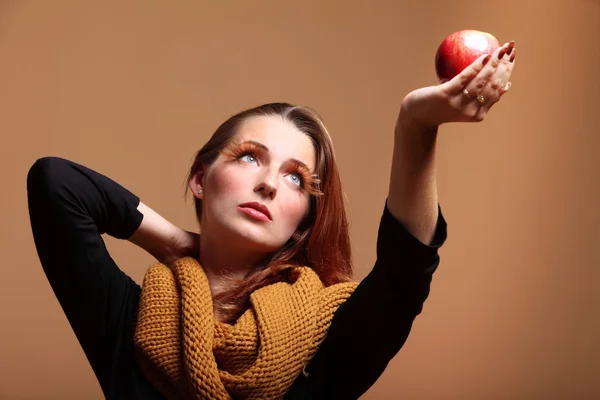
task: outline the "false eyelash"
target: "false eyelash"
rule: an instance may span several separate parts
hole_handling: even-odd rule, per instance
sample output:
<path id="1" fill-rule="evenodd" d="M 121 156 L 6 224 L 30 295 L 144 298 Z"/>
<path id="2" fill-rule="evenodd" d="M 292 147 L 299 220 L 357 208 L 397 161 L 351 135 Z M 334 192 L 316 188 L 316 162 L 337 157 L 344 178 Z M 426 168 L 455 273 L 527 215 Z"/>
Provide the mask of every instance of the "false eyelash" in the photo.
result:
<path id="1" fill-rule="evenodd" d="M 299 173 L 302 177 L 304 188 L 308 193 L 312 195 L 319 196 L 323 194 L 319 189 L 319 185 L 321 181 L 317 176 L 317 174 L 311 174 L 310 171 L 296 161 L 292 161 L 292 171 Z"/>
<path id="2" fill-rule="evenodd" d="M 231 141 L 221 150 L 219 150 L 219 153 L 227 157 L 237 159 L 244 155 L 250 154 L 255 156 L 265 151 L 261 147 L 254 143 L 245 143 L 241 144 Z M 317 174 L 311 174 L 304 166 L 293 160 L 291 170 L 294 172 L 300 174 L 303 184 L 302 189 L 307 191 L 310 195 L 319 196 L 323 195 L 319 188 L 321 181 L 317 176 Z"/>
<path id="3" fill-rule="evenodd" d="M 250 153 L 255 155 L 257 154 L 261 154 L 264 150 L 254 143 L 247 143 L 239 144 L 232 141 L 225 146 L 223 150 L 218 151 L 225 156 L 237 159 L 243 155 Z"/>

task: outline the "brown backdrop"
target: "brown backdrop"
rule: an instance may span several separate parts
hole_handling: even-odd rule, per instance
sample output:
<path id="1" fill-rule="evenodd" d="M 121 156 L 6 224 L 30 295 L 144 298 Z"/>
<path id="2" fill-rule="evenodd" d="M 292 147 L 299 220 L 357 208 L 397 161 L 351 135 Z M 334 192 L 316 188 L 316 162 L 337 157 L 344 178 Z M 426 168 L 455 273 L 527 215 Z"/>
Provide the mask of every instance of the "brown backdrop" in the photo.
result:
<path id="1" fill-rule="evenodd" d="M 599 133 L 600 2 L 596 0 L 558 1 L 427 1 L 282 2 L 136 1 L 57 1 L 1 1 L 0 6 L 0 113 L 2 202 L 1 217 L 2 283 L 0 293 L 0 399 L 101 399 L 98 384 L 40 268 L 28 222 L 25 185 L 26 172 L 38 156 L 56 155 L 86 164 L 124 184 L 164 216 L 187 229 L 196 227 L 191 205 L 182 202 L 183 180 L 192 156 L 222 120 L 238 110 L 261 103 L 281 100 L 310 105 L 321 112 L 334 137 L 350 212 L 357 277 L 364 277 L 374 262 L 376 233 L 388 185 L 393 128 L 401 98 L 411 89 L 435 83 L 433 57 L 439 43 L 450 32 L 471 27 L 494 33 L 502 43 L 515 38 L 518 57 L 511 90 L 482 124 L 443 126 L 439 144 L 439 197 L 449 223 L 449 238 L 423 314 L 418 318 L 408 342 L 364 399 L 582 399 L 600 395 L 599 314 L 600 255 L 597 248 L 600 231 Z M 152 258 L 129 243 L 106 238 L 110 251 L 121 267 L 139 281 Z"/>

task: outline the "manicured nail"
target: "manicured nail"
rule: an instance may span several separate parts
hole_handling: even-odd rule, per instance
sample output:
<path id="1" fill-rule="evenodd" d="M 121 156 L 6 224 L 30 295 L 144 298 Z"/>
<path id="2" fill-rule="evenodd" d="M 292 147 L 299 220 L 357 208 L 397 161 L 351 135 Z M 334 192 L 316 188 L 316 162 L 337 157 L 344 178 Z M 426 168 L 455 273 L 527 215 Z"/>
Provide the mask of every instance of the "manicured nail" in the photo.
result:
<path id="1" fill-rule="evenodd" d="M 486 65 L 489 60 L 490 60 L 491 56 L 489 53 L 483 60 L 482 63 L 482 65 Z"/>
<path id="2" fill-rule="evenodd" d="M 502 59 L 504 56 L 506 52 L 506 48 L 503 47 L 499 53 L 498 55 L 498 59 Z"/>
<path id="3" fill-rule="evenodd" d="M 513 51 L 509 61 L 512 63 L 513 62 L 514 62 L 516 54 L 516 47 Z"/>
<path id="4" fill-rule="evenodd" d="M 512 50 L 513 52 L 514 44 L 515 44 L 514 40 L 512 41 L 510 41 L 508 46 L 507 49 L 506 53 L 507 55 L 511 55 Z"/>

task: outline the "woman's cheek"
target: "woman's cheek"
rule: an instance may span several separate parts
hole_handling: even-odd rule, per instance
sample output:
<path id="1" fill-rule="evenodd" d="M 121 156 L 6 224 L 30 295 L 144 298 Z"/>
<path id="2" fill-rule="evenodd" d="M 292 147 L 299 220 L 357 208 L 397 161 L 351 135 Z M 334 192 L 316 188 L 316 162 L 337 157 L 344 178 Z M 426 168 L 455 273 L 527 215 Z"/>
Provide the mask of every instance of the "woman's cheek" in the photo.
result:
<path id="1" fill-rule="evenodd" d="M 229 168 L 225 167 L 220 168 L 215 171 L 213 176 L 215 185 L 214 186 L 219 189 L 219 191 L 225 194 L 233 193 L 237 190 L 239 190 L 241 185 L 243 181 L 243 178 L 240 173 L 236 173 Z"/>
<path id="2" fill-rule="evenodd" d="M 308 207 L 309 203 L 307 199 L 301 198 L 303 199 L 298 199 L 291 204 L 289 206 L 288 210 L 294 210 L 290 214 L 290 218 L 291 222 L 294 226 L 294 230 L 298 224 L 304 219 L 308 212 Z"/>

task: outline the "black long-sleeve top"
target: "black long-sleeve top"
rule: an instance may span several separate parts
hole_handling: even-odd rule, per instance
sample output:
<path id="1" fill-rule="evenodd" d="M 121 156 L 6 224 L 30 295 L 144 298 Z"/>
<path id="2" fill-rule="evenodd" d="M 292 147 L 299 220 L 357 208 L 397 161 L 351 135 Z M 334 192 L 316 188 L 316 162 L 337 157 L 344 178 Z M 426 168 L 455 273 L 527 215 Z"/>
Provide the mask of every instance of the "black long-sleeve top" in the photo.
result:
<path id="1" fill-rule="evenodd" d="M 141 373 L 133 354 L 133 338 L 141 287 L 122 271 L 110 256 L 101 235 L 106 234 L 121 239 L 128 239 L 140 226 L 143 216 L 137 209 L 140 198 L 113 180 L 80 164 L 57 157 L 45 157 L 36 161 L 30 169 L 27 178 L 28 202 L 33 236 L 42 267 L 88 359 L 106 397 L 110 399 L 161 399 L 161 395 Z M 357 399 L 372 386 L 406 341 L 415 318 L 419 314 L 429 293 L 432 276 L 440 261 L 438 251 L 447 238 L 447 225 L 438 204 L 439 215 L 433 240 L 429 245 L 421 243 L 392 215 L 384 203 L 377 239 L 376 261 L 372 270 L 335 314 L 325 340 L 305 369 L 308 375 L 300 374 L 285 399 Z"/>

